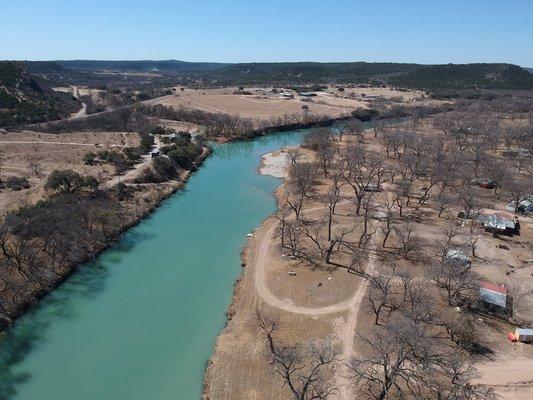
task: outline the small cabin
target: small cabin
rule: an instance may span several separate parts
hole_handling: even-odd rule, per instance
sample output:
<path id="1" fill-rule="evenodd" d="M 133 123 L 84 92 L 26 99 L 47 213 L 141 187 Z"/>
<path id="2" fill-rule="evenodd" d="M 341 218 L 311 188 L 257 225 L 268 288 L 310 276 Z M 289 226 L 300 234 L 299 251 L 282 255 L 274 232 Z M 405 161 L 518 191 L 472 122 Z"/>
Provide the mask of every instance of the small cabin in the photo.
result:
<path id="1" fill-rule="evenodd" d="M 301 92 L 297 94 L 300 96 L 303 97 L 315 97 L 318 95 L 314 92 Z"/>
<path id="2" fill-rule="evenodd" d="M 494 179 L 488 178 L 484 177 L 486 178 L 477 178 L 472 180 L 472 184 L 473 183 L 482 188 L 489 189 L 494 189 L 496 186 L 496 182 Z"/>
<path id="3" fill-rule="evenodd" d="M 530 195 L 525 197 L 518 203 L 517 212 L 525 213 L 529 212 L 533 212 L 533 195 Z M 510 202 L 506 207 L 507 210 L 515 212 L 515 202 Z"/>
<path id="4" fill-rule="evenodd" d="M 449 249 L 446 254 L 445 259 L 453 263 L 458 265 L 467 266 L 471 265 L 471 261 L 470 258 L 466 255 L 464 251 L 460 249 Z"/>
<path id="5" fill-rule="evenodd" d="M 507 299 L 507 289 L 505 286 L 501 285 L 502 286 L 485 281 L 480 281 L 479 286 L 479 293 L 480 303 L 481 307 L 489 311 L 494 312 L 501 314 L 508 314 Z"/>
<path id="6" fill-rule="evenodd" d="M 486 215 L 482 215 L 478 218 L 478 222 L 483 226 L 485 231 L 493 233 L 493 235 L 500 234 L 508 236 L 519 235 L 520 233 L 520 224 L 517 217 L 515 217 L 506 213 L 498 212 L 497 213 Z"/>
<path id="7" fill-rule="evenodd" d="M 533 328 L 516 328 L 514 335 L 515 340 L 520 342 L 527 343 L 532 343 L 533 341 Z"/>

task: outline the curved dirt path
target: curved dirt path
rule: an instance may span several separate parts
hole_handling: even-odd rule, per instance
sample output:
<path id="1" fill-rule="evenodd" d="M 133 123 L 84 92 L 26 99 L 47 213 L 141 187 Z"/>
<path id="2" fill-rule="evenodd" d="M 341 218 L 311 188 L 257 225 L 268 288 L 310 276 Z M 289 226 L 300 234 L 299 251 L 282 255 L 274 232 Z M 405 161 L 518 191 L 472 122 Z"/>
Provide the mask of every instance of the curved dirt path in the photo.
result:
<path id="1" fill-rule="evenodd" d="M 369 283 L 368 279 L 363 279 L 352 297 L 331 305 L 322 307 L 308 307 L 295 305 L 274 295 L 268 285 L 265 272 L 274 241 L 274 236 L 278 225 L 277 221 L 272 220 L 263 236 L 259 238 L 260 242 L 254 268 L 254 281 L 256 290 L 260 298 L 270 306 L 288 312 L 313 316 L 317 316 L 336 313 L 347 312 L 345 320 L 337 334 L 342 350 L 338 366 L 335 371 L 335 378 L 339 390 L 337 399 L 342 400 L 349 400 L 353 398 L 352 388 L 348 378 L 348 372 L 346 363 L 354 354 L 354 337 L 360 308 Z M 374 252 L 370 252 L 366 273 L 370 274 L 374 273 L 376 256 Z"/>
<path id="2" fill-rule="evenodd" d="M 276 221 L 273 221 L 264 235 L 261 239 L 254 269 L 255 273 L 254 278 L 256 289 L 259 295 L 268 305 L 288 312 L 315 316 L 343 312 L 358 306 L 366 289 L 366 285 L 362 284 L 354 294 L 353 296 L 342 301 L 328 306 L 320 307 L 308 307 L 295 305 L 274 295 L 268 286 L 265 274 L 266 265 L 265 261 L 268 259 L 270 254 L 275 232 L 278 225 Z"/>

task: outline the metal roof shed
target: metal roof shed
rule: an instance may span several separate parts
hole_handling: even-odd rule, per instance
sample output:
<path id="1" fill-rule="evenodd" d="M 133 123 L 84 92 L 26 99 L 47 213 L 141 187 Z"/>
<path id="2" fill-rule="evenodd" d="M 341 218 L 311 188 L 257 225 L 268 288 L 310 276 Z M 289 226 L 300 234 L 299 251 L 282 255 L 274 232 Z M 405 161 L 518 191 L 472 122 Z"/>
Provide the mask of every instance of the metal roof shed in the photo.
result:
<path id="1" fill-rule="evenodd" d="M 500 286 L 489 282 L 481 281 L 480 284 L 479 291 L 480 299 L 486 304 L 502 308 L 503 309 L 507 309 L 507 290 L 504 286 Z"/>
<path id="2" fill-rule="evenodd" d="M 533 342 L 533 328 L 517 328 L 514 335 L 518 341 L 522 342 L 527 343 Z"/>
<path id="3" fill-rule="evenodd" d="M 466 255 L 464 251 L 460 249 L 451 249 L 447 251 L 446 255 L 446 259 L 466 265 L 470 265 L 471 263 L 470 258 Z"/>

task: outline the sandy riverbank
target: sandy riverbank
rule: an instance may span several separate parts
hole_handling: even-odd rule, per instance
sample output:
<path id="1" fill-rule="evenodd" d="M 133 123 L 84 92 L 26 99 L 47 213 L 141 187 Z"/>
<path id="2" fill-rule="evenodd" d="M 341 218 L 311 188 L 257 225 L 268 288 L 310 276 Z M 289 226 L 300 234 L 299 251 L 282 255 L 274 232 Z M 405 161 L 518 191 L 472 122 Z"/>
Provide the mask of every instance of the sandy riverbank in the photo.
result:
<path id="1" fill-rule="evenodd" d="M 270 153 L 263 155 L 261 160 L 261 164 L 259 168 L 259 173 L 263 175 L 268 175 L 284 179 L 288 177 L 288 168 L 290 164 L 290 160 L 289 156 L 286 151 L 286 148 L 281 149 L 281 150 Z"/>

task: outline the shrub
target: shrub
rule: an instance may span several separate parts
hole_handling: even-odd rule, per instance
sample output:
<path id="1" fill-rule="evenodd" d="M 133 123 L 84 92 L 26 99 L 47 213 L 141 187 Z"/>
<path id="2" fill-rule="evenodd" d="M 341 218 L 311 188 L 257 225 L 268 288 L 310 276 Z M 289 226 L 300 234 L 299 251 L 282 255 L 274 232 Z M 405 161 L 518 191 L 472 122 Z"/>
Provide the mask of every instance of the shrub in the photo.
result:
<path id="1" fill-rule="evenodd" d="M 123 182 L 118 182 L 113 188 L 114 193 L 117 199 L 117 200 L 122 201 L 122 200 L 131 198 L 134 191 L 132 187 L 127 185 Z"/>
<path id="2" fill-rule="evenodd" d="M 70 170 L 54 170 L 49 176 L 45 185 L 45 189 L 57 192 L 58 193 L 78 193 L 85 188 L 94 188 L 98 187 L 98 181 L 92 176 L 87 176 L 85 177 L 74 171 Z"/>
<path id="3" fill-rule="evenodd" d="M 143 153 L 145 153 L 149 152 L 152 147 L 154 143 L 154 139 L 153 136 L 146 134 L 141 134 L 140 148 L 142 149 Z"/>
<path id="4" fill-rule="evenodd" d="M 83 156 L 83 160 L 86 165 L 94 165 L 95 163 L 95 159 L 97 155 L 93 152 L 88 152 Z"/>
<path id="5" fill-rule="evenodd" d="M 177 173 L 177 167 L 175 162 L 168 157 L 162 156 L 163 157 L 158 157 L 153 160 L 153 163 L 155 171 L 158 174 L 165 180 L 170 179 L 176 177 Z"/>
<path id="6" fill-rule="evenodd" d="M 1 187 L 2 187 L 17 191 L 24 189 L 28 189 L 30 186 L 29 182 L 26 178 L 22 177 L 9 177 L 3 182 L 1 182 Z"/>
<path id="7" fill-rule="evenodd" d="M 189 169 L 193 167 L 194 162 L 200 153 L 202 149 L 197 145 L 192 143 L 187 146 L 178 146 L 174 149 L 168 152 L 168 157 L 174 161 L 178 166 L 185 169 Z"/>

